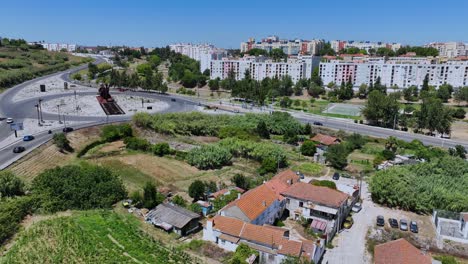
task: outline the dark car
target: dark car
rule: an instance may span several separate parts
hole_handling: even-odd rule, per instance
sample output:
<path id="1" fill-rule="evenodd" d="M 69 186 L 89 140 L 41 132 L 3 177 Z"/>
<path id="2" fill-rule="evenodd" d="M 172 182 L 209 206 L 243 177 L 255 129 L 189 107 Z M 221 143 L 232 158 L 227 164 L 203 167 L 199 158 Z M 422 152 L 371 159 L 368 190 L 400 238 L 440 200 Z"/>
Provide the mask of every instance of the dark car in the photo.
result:
<path id="1" fill-rule="evenodd" d="M 401 219 L 400 222 L 400 230 L 404 231 L 408 231 L 408 224 L 407 220 L 403 219 Z"/>
<path id="2" fill-rule="evenodd" d="M 339 180 L 340 176 L 341 175 L 337 172 L 335 172 L 332 177 L 333 180 Z"/>
<path id="3" fill-rule="evenodd" d="M 313 125 L 319 126 L 323 126 L 323 123 L 316 121 L 312 123 L 314 124 Z"/>
<path id="4" fill-rule="evenodd" d="M 378 218 L 377 219 L 376 222 L 377 226 L 383 226 L 385 225 L 384 216 L 380 215 L 376 217 Z"/>
<path id="5" fill-rule="evenodd" d="M 414 233 L 418 233 L 418 226 L 416 222 L 415 221 L 411 221 L 410 224 L 410 231 Z"/>
<path id="6" fill-rule="evenodd" d="M 25 151 L 25 147 L 21 146 L 18 146 L 13 149 L 13 153 L 20 153 L 24 151 Z"/>
<path id="7" fill-rule="evenodd" d="M 65 133 L 72 132 L 74 129 L 71 127 L 66 127 L 64 128 L 63 129 L 64 134 Z"/>
<path id="8" fill-rule="evenodd" d="M 398 228 L 399 226 L 398 222 L 397 220 L 393 218 L 389 218 L 389 223 L 392 228 Z"/>
<path id="9" fill-rule="evenodd" d="M 175 98 L 171 98 L 171 101 L 174 102 L 177 100 Z"/>
<path id="10" fill-rule="evenodd" d="M 30 135 L 26 135 L 23 137 L 23 141 L 30 141 L 34 139 L 34 136 Z"/>

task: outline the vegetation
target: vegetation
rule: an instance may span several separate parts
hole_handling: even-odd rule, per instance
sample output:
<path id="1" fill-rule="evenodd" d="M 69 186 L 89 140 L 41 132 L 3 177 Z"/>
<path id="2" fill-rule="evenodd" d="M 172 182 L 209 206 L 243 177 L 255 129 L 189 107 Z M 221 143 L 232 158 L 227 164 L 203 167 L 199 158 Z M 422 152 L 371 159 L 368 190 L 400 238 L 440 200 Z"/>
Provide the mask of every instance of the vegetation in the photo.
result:
<path id="1" fill-rule="evenodd" d="M 195 200 L 203 199 L 203 197 L 205 193 L 206 188 L 205 183 L 199 180 L 194 180 L 189 187 L 188 192 L 190 197 L 191 197 Z"/>
<path id="2" fill-rule="evenodd" d="M 218 196 L 213 202 L 213 210 L 216 211 L 217 211 L 221 209 L 231 202 L 238 198 L 238 196 L 239 192 L 235 190 L 230 190 L 229 194 Z"/>
<path id="3" fill-rule="evenodd" d="M 315 180 L 317 181 L 313 181 L 312 184 L 316 186 L 320 186 L 327 187 L 333 189 L 337 189 L 335 182 L 327 180 Z"/>
<path id="4" fill-rule="evenodd" d="M 186 253 L 175 248 L 169 248 L 145 234 L 141 231 L 139 221 L 131 215 L 122 216 L 108 211 L 88 211 L 84 212 L 77 212 L 68 217 L 60 217 L 36 223 L 30 228 L 20 233 L 17 241 L 3 258 L 4 263 L 74 263 L 78 262 L 89 263 L 126 263 L 131 262 L 162 263 L 194 263 L 199 261 L 195 260 Z"/>
<path id="5" fill-rule="evenodd" d="M 31 190 L 33 194 L 39 202 L 42 209 L 49 212 L 64 211 L 64 210 L 73 209 L 83 210 L 97 208 L 110 208 L 116 202 L 126 197 L 126 191 L 120 179 L 114 175 L 110 170 L 96 166 L 84 164 L 83 166 L 70 165 L 47 170 L 36 177 L 33 181 Z"/>
<path id="6" fill-rule="evenodd" d="M 237 174 L 232 177 L 231 182 L 233 182 L 236 186 L 236 187 L 240 188 L 244 190 L 248 190 L 250 185 L 249 180 L 248 178 L 241 174 Z"/>
<path id="7" fill-rule="evenodd" d="M 301 145 L 300 150 L 302 155 L 309 156 L 314 156 L 316 152 L 316 146 L 314 142 L 310 140 L 307 140 Z"/>
<path id="8" fill-rule="evenodd" d="M 250 257 L 251 255 L 255 255 L 258 257 L 259 252 L 251 248 L 247 245 L 243 243 L 241 243 L 236 249 L 236 250 L 229 262 L 231 264 L 237 264 L 244 263 L 246 259 Z"/>
<path id="9" fill-rule="evenodd" d="M 231 153 L 225 148 L 215 145 L 206 145 L 199 148 L 195 148 L 190 151 L 187 156 L 187 162 L 191 165 L 196 167 L 200 169 L 216 169 L 226 165 L 230 164 L 232 157 Z"/>
<path id="10" fill-rule="evenodd" d="M 65 150 L 70 152 L 74 150 L 73 149 L 70 144 L 70 142 L 66 136 L 66 134 L 64 133 L 57 133 L 53 135 L 53 142 L 62 153 Z"/>
<path id="11" fill-rule="evenodd" d="M 0 171 L 0 202 L 2 198 L 16 196 L 25 194 L 24 193 L 24 183 L 10 171 L 7 171 L 3 170 L 5 171 Z"/>
<path id="12" fill-rule="evenodd" d="M 376 202 L 393 207 L 397 206 L 407 210 L 418 212 L 429 213 L 434 209 L 440 209 L 460 212 L 468 210 L 468 193 L 466 187 L 468 183 L 468 166 L 467 162 L 455 157 L 446 156 L 432 161 L 414 165 L 394 167 L 387 170 L 377 172 L 376 175 L 371 178 L 370 187 L 372 194 L 372 199 Z"/>
<path id="13" fill-rule="evenodd" d="M 130 124 L 122 124 L 120 125 L 108 125 L 103 127 L 101 131 L 101 139 L 107 142 L 110 142 L 129 137 L 133 137 L 133 131 Z"/>
<path id="14" fill-rule="evenodd" d="M 142 204 L 144 208 L 152 209 L 162 202 L 162 201 L 158 199 L 158 195 L 156 187 L 153 182 L 147 182 L 143 188 L 143 193 Z"/>
<path id="15" fill-rule="evenodd" d="M 21 197 L 13 198 L 4 200 L 0 200 L 0 244 L 2 244 L 19 230 L 20 226 L 20 223 L 25 216 L 31 213 L 34 207 L 34 204 L 31 197 L 23 196 Z"/>

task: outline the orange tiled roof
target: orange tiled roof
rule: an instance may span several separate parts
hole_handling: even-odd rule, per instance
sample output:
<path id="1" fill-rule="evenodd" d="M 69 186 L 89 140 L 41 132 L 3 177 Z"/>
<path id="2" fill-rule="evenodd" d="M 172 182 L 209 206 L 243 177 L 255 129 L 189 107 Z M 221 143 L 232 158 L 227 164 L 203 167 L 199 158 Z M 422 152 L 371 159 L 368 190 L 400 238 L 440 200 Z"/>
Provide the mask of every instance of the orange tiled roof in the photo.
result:
<path id="1" fill-rule="evenodd" d="M 246 191 L 241 188 L 237 187 L 232 187 L 234 188 L 228 188 L 222 189 L 214 193 L 210 194 L 210 197 L 216 198 L 220 196 L 225 194 L 230 191 L 233 190 L 237 191 L 242 194 L 243 193 Z"/>
<path id="2" fill-rule="evenodd" d="M 263 184 L 247 192 L 238 199 L 231 202 L 227 207 L 237 206 L 250 220 L 254 220 L 265 210 L 279 198 L 274 191 L 273 191 L 268 187 L 264 184 Z"/>
<path id="3" fill-rule="evenodd" d="M 312 141 L 318 142 L 324 145 L 328 146 L 336 144 L 338 144 L 339 139 L 335 137 L 330 136 L 328 135 L 318 134 L 311 138 Z"/>
<path id="4" fill-rule="evenodd" d="M 334 207 L 338 207 L 348 199 L 348 195 L 342 192 L 328 188 L 329 187 L 315 186 L 308 183 L 298 182 L 289 187 L 286 191 L 282 193 L 283 196 L 296 198 L 301 200 L 310 201 L 325 205 Z"/>
<path id="5" fill-rule="evenodd" d="M 225 216 L 216 215 L 213 219 L 213 226 L 214 228 L 216 225 L 216 229 L 220 230 L 224 233 L 234 236 L 240 237 L 241 232 L 244 226 L 245 222 L 242 221 L 234 218 L 224 217 Z"/>
<path id="6" fill-rule="evenodd" d="M 432 259 L 428 256 L 423 254 L 422 252 L 407 241 L 402 238 L 397 240 L 396 240 L 375 246 L 374 254 L 375 264 L 432 264 Z"/>
<path id="7" fill-rule="evenodd" d="M 280 194 L 285 191 L 293 184 L 299 181 L 299 177 L 296 173 L 291 170 L 286 170 L 282 172 L 273 177 L 271 180 L 266 182 L 265 185 L 271 189 L 278 196 L 281 201 L 285 198 Z"/>
<path id="8" fill-rule="evenodd" d="M 278 251 L 278 253 L 284 255 L 299 256 L 301 255 L 302 247 L 302 242 L 293 240 L 283 239 L 283 240 L 280 245 Z"/>

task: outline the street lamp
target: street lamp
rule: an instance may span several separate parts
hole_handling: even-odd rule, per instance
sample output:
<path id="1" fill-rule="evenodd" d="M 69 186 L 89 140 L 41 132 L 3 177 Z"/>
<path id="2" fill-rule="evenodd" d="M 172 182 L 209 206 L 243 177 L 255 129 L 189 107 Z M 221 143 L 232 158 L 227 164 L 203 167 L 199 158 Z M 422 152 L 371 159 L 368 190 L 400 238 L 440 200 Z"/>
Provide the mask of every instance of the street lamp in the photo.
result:
<path id="1" fill-rule="evenodd" d="M 39 105 L 37 104 L 35 105 L 37 112 L 38 126 L 42 126 L 42 124 L 40 122 Z"/>
<path id="2" fill-rule="evenodd" d="M 44 100 L 40 98 L 38 100 L 38 108 L 40 115 L 40 121 L 43 122 L 44 122 L 42 112 L 42 107 L 41 102 Z"/>
<path id="3" fill-rule="evenodd" d="M 60 116 L 60 105 L 57 105 L 58 113 L 58 118 L 59 124 L 63 124 L 62 123 Z"/>

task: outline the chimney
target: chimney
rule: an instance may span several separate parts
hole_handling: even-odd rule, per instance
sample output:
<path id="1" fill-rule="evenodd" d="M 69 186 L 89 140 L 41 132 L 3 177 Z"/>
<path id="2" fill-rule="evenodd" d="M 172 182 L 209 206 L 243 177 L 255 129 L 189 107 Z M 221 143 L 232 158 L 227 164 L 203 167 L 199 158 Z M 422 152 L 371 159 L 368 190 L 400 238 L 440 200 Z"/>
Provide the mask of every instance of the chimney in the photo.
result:
<path id="1" fill-rule="evenodd" d="M 264 200 L 263 199 L 262 204 L 265 208 L 266 206 L 266 201 Z"/>
<path id="2" fill-rule="evenodd" d="M 242 198 L 241 197 L 241 193 L 238 193 L 237 198 L 238 199 Z"/>
<path id="3" fill-rule="evenodd" d="M 292 184 L 292 180 L 287 180 L 287 184 L 290 185 Z"/>

